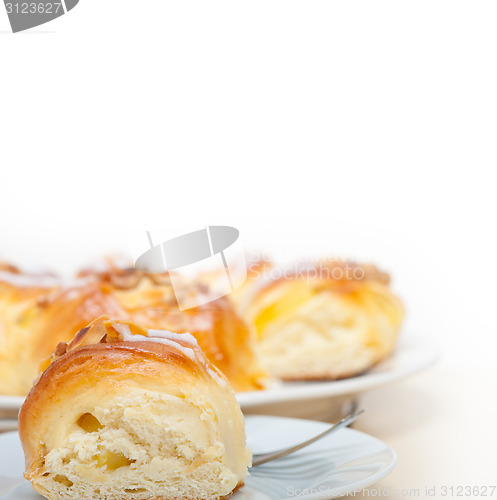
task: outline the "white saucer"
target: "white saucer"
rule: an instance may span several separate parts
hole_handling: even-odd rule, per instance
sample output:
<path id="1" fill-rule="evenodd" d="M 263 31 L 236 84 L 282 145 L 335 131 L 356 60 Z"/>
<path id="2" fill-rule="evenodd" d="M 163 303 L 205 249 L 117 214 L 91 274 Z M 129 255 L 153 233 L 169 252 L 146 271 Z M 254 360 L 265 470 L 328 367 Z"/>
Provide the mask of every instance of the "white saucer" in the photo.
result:
<path id="1" fill-rule="evenodd" d="M 397 459 L 393 450 L 379 440 L 366 434 L 349 429 L 342 429 L 336 433 L 326 437 L 293 455 L 252 469 L 244 487 L 237 491 L 231 498 L 235 500 L 276 500 L 294 497 L 301 499 L 331 499 L 369 486 L 388 474 L 394 468 Z M 330 425 L 313 421 L 263 416 L 248 416 L 246 420 L 248 443 L 254 453 L 261 453 L 286 447 L 309 438 L 325 430 Z M 24 468 L 24 459 L 17 432 L 13 432 L 0 435 L 0 498 L 8 498 L 12 500 L 31 500 L 42 499 L 22 476 Z"/>

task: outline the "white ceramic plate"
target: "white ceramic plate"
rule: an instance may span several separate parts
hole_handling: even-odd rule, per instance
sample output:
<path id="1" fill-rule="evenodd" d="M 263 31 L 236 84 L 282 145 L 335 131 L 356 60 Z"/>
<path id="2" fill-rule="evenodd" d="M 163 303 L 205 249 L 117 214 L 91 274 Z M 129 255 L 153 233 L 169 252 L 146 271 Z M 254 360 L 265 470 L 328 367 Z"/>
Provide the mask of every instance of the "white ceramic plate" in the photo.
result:
<path id="1" fill-rule="evenodd" d="M 412 335 L 401 338 L 394 354 L 366 373 L 352 378 L 334 381 L 314 382 L 299 382 L 283 383 L 274 388 L 262 391 L 240 393 L 236 396 L 244 411 L 254 409 L 261 410 L 279 403 L 293 403 L 314 400 L 322 398 L 329 398 L 352 395 L 393 383 L 425 369 L 434 363 L 438 357 L 438 351 L 428 339 Z"/>
<path id="2" fill-rule="evenodd" d="M 438 352 L 431 342 L 425 338 L 413 335 L 401 337 L 394 355 L 363 375 L 347 379 L 327 382 L 305 382 L 283 383 L 271 389 L 237 394 L 237 398 L 244 412 L 253 413 L 275 414 L 289 416 L 300 416 L 310 418 L 318 418 L 317 414 L 305 414 L 297 415 L 291 411 L 293 403 L 306 401 L 306 405 L 310 405 L 311 399 L 315 401 L 356 394 L 395 382 L 422 370 L 434 363 L 438 356 Z M 13 411 L 18 411 L 25 398 L 14 396 L 0 396 L 0 410 Z M 281 405 L 289 404 L 289 409 Z M 280 405 L 277 409 L 274 405 Z"/>
<path id="3" fill-rule="evenodd" d="M 376 482 L 390 472 L 396 464 L 396 455 L 391 449 L 379 440 L 361 432 L 348 429 L 343 429 L 290 456 L 255 468 L 246 481 L 246 485 L 232 496 L 232 500 L 265 500 L 297 498 L 309 500 L 318 498 L 322 500 L 342 496 L 352 491 L 364 488 Z M 248 416 L 246 420 L 248 443 L 254 453 L 262 453 L 288 446 L 309 438 L 328 428 L 329 424 L 313 421 L 263 416 Z M 31 500 L 42 499 L 22 477 L 24 466 L 24 459 L 17 432 L 0 435 L 0 498 L 16 500 Z"/>

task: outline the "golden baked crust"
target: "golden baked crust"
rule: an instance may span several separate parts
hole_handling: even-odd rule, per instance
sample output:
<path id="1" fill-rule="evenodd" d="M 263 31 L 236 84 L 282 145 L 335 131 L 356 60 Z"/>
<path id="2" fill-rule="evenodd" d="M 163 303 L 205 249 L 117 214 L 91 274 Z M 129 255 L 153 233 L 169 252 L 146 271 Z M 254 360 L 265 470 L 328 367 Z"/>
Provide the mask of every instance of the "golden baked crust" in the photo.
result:
<path id="1" fill-rule="evenodd" d="M 250 452 L 246 449 L 243 417 L 229 382 L 219 370 L 207 360 L 192 336 L 143 329 L 129 322 L 107 320 L 99 318 L 76 335 L 70 343 L 60 344 L 35 383 L 22 408 L 19 417 L 19 432 L 26 459 L 26 477 L 37 491 L 48 498 L 92 498 L 99 499 L 138 498 L 142 500 L 152 498 L 219 498 L 229 494 L 244 481 L 250 461 Z"/>
<path id="2" fill-rule="evenodd" d="M 254 349 L 254 336 L 248 326 L 226 297 L 223 297 L 187 310 L 179 311 L 176 300 L 176 294 L 180 293 L 192 295 L 209 295 L 209 288 L 201 283 L 185 283 L 183 290 L 173 289 L 168 274 L 148 274 L 132 269 L 119 269 L 113 268 L 97 275 L 103 289 L 108 290 L 124 310 L 127 318 L 147 328 L 163 329 L 178 332 L 189 332 L 195 336 L 205 354 L 228 378 L 237 391 L 257 390 L 262 388 L 265 375 L 259 366 Z"/>
<path id="3" fill-rule="evenodd" d="M 389 288 L 389 276 L 372 265 L 341 261 L 328 260 L 307 265 L 281 272 L 277 279 L 265 280 L 242 311 L 247 320 L 253 323 L 256 327 L 262 364 L 272 375 L 285 380 L 315 380 L 344 378 L 360 374 L 389 355 L 394 348 L 404 313 L 402 304 Z"/>
<path id="4" fill-rule="evenodd" d="M 172 286 L 168 274 L 146 274 L 134 269 L 110 268 L 100 272 L 89 270 L 80 273 L 78 281 L 73 286 L 35 289 L 18 286 L 11 283 L 4 285 L 8 292 L 2 294 L 2 284 L 0 275 L 0 321 L 9 324 L 0 335 L 11 340 L 0 352 L 9 363 L 0 374 L 0 394 L 26 394 L 38 370 L 39 362 L 48 356 L 59 342 L 67 341 L 79 330 L 99 316 L 106 315 L 113 319 L 131 320 L 145 327 L 192 333 L 198 340 L 207 357 L 227 375 L 235 389 L 239 391 L 261 389 L 264 376 L 253 349 L 253 335 L 244 321 L 236 312 L 228 299 L 222 298 L 186 311 L 179 311 Z M 210 294 L 205 286 L 190 287 L 185 285 L 185 290 L 178 293 L 199 294 Z M 27 318 L 19 323 L 18 317 Z"/>
<path id="5" fill-rule="evenodd" d="M 40 357 L 36 355 L 36 347 L 33 342 L 34 337 L 33 326 L 40 320 L 45 303 L 52 293 L 56 292 L 60 286 L 59 282 L 53 275 L 24 273 L 14 266 L 4 263 L 0 263 L 0 394 L 14 395 L 27 393 L 32 383 L 33 378 L 37 371 L 37 365 L 33 363 L 33 357 L 39 361 Z M 50 348 L 42 356 L 48 355 Z"/>

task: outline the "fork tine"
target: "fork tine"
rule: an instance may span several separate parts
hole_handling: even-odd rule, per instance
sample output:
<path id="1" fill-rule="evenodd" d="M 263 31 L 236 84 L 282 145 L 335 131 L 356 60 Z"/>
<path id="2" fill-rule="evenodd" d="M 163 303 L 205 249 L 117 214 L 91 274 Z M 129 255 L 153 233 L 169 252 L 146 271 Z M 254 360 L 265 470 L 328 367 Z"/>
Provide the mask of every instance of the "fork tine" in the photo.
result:
<path id="1" fill-rule="evenodd" d="M 252 468 L 265 463 L 284 457 L 301 449 L 313 443 L 327 435 L 351 424 L 365 411 L 362 409 L 347 416 L 323 432 L 308 440 L 295 446 L 284 449 L 278 451 L 261 454 L 257 454 L 253 455 Z"/>

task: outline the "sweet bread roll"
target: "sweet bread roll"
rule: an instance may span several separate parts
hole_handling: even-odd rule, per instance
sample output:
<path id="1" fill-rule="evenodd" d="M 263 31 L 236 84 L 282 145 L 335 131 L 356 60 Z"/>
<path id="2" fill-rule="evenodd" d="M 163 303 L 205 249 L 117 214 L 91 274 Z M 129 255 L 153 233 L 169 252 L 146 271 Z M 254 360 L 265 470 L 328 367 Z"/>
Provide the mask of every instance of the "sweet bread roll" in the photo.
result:
<path id="1" fill-rule="evenodd" d="M 362 373 L 389 355 L 394 348 L 404 314 L 402 303 L 390 290 L 388 274 L 379 272 L 374 266 L 340 262 L 321 262 L 293 272 L 285 272 L 277 279 L 267 281 L 256 292 L 244 309 L 247 319 L 254 324 L 257 332 L 261 363 L 273 376 L 286 380 L 310 380 L 346 378 Z"/>
<path id="2" fill-rule="evenodd" d="M 87 278 L 76 281 L 69 286 L 62 286 L 61 282 L 50 276 L 33 276 L 19 272 L 9 277 L 4 273 L 0 273 L 0 336 L 2 342 L 0 350 L 3 361 L 0 365 L 0 394 L 25 395 L 29 392 L 33 381 L 39 370 L 40 362 L 52 352 L 59 342 L 67 341 L 73 337 L 75 333 L 96 318 L 104 314 L 117 318 L 126 318 L 126 313 L 117 300 L 94 279 Z"/>
<path id="3" fill-rule="evenodd" d="M 102 272 L 86 271 L 70 286 L 39 290 L 27 288 L 21 283 L 9 285 L 9 294 L 0 295 L 0 324 L 9 318 L 8 339 L 16 339 L 0 351 L 9 362 L 0 373 L 0 393 L 26 395 L 38 371 L 40 361 L 48 356 L 59 342 L 68 341 L 82 328 L 97 317 L 107 315 L 112 319 L 120 319 L 133 321 L 147 328 L 163 329 L 178 332 L 189 331 L 195 336 L 207 356 L 230 380 L 237 391 L 252 390 L 262 388 L 264 374 L 258 364 L 253 345 L 254 339 L 250 330 L 225 297 L 204 305 L 184 311 L 178 310 L 175 293 L 209 294 L 209 290 L 204 287 L 185 286 L 185 290 L 173 290 L 168 274 L 145 274 L 134 269 L 110 268 Z M 18 318 L 27 318 L 21 322 Z"/>
<path id="4" fill-rule="evenodd" d="M 42 310 L 41 306 L 50 295 L 60 287 L 60 283 L 53 275 L 26 273 L 11 265 L 0 263 L 0 394 L 11 395 L 26 394 L 38 369 L 39 362 L 41 357 L 37 356 L 35 365 L 33 361 L 32 328 L 39 318 Z M 48 355 L 49 350 L 43 354 Z"/>
<path id="5" fill-rule="evenodd" d="M 208 359 L 218 367 L 229 379 L 236 391 L 260 390 L 264 385 L 265 374 L 260 367 L 255 351 L 255 335 L 227 297 L 222 297 L 204 304 L 204 299 L 198 301 L 201 305 L 182 311 L 178 309 L 176 296 L 182 294 L 210 296 L 210 288 L 204 284 L 185 282 L 183 289 L 179 289 L 176 280 L 174 290 L 167 274 L 145 274 L 135 269 L 113 269 L 99 276 L 103 287 L 109 289 L 124 310 L 129 319 L 148 328 L 164 329 L 176 332 L 188 331 L 195 336 Z M 189 300 L 184 298 L 179 299 L 184 303 Z"/>
<path id="6" fill-rule="evenodd" d="M 19 433 L 25 455 L 26 469 L 25 476 L 39 493 L 50 499 L 66 499 L 81 498 L 109 500 L 136 499 L 217 499 L 228 495 L 243 484 L 252 458 L 246 443 L 243 417 L 232 388 L 223 374 L 206 359 L 193 336 L 140 328 L 130 322 L 98 320 L 78 333 L 70 343 L 59 345 L 31 390 L 20 412 Z"/>

